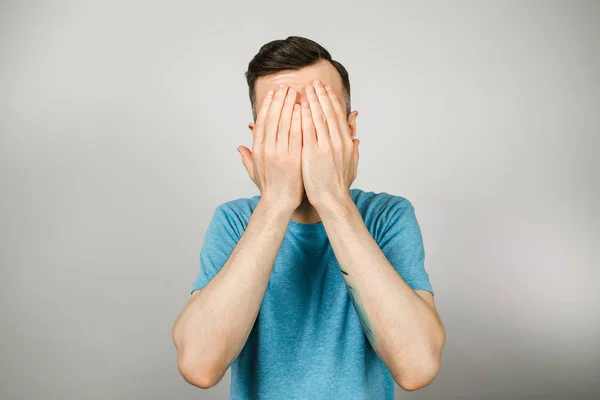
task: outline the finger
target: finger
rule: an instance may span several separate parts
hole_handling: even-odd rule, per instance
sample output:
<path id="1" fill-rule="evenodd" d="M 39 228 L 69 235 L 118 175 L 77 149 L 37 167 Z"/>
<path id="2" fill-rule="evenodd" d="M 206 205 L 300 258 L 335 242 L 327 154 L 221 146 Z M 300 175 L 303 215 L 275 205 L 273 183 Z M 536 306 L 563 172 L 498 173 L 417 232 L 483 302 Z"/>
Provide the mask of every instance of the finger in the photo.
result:
<path id="1" fill-rule="evenodd" d="M 290 127 L 292 120 L 292 114 L 296 98 L 296 92 L 293 88 L 289 88 L 284 103 L 279 122 L 279 127 L 277 137 L 277 141 L 276 146 L 278 150 L 287 152 L 289 149 L 289 143 Z"/>
<path id="2" fill-rule="evenodd" d="M 320 105 L 313 85 L 309 85 L 306 89 L 307 97 L 313 122 L 316 135 L 317 145 L 322 146 L 330 145 L 329 136 L 327 125 L 326 118 L 322 110 Z"/>
<path id="3" fill-rule="evenodd" d="M 336 119 L 338 123 L 338 128 L 342 138 L 351 139 L 351 134 L 348 125 L 346 117 L 346 113 L 345 109 L 340 102 L 338 98 L 331 87 L 328 85 L 324 87 L 328 94 L 330 102 L 334 110 L 336 115 Z"/>
<path id="4" fill-rule="evenodd" d="M 308 101 L 303 101 L 302 106 L 301 114 L 302 136 L 303 140 L 302 147 L 312 146 L 316 146 L 316 142 L 317 140 L 311 112 Z"/>
<path id="5" fill-rule="evenodd" d="M 322 111 L 325 116 L 327 129 L 332 146 L 337 149 L 341 148 L 342 142 L 338 126 L 338 118 L 329 98 L 329 94 L 320 80 L 315 80 L 314 85 L 316 94 Z"/>
<path id="6" fill-rule="evenodd" d="M 268 111 L 265 123 L 265 137 L 264 141 L 265 149 L 275 150 L 279 121 L 287 90 L 287 85 L 281 84 L 275 93 L 270 107 Z"/>
<path id="7" fill-rule="evenodd" d="M 256 120 L 255 126 L 253 130 L 254 142 L 254 146 L 258 145 L 262 145 L 264 138 L 264 134 L 265 120 L 269 109 L 273 99 L 274 90 L 269 90 L 264 98 Z"/>
<path id="8" fill-rule="evenodd" d="M 299 104 L 294 104 L 290 130 L 289 147 L 290 152 L 294 153 L 300 150 L 302 146 L 302 137 L 303 133 L 302 131 L 301 108 Z"/>

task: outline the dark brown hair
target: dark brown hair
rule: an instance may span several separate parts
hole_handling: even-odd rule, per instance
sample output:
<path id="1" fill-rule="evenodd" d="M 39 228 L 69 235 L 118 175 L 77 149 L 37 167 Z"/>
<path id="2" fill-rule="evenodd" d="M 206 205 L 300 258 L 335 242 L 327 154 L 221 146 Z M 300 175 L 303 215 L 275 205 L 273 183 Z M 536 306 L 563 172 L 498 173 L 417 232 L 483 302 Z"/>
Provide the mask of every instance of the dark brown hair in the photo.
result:
<path id="1" fill-rule="evenodd" d="M 255 102 L 255 86 L 256 80 L 260 77 L 269 75 L 284 70 L 298 70 L 317 63 L 322 60 L 327 60 L 334 66 L 340 75 L 342 83 L 344 98 L 346 105 L 346 117 L 348 117 L 351 111 L 350 98 L 350 89 L 349 74 L 343 65 L 337 61 L 333 60 L 329 52 L 323 47 L 314 41 L 300 36 L 289 36 L 284 40 L 274 40 L 263 45 L 258 52 L 249 63 L 247 72 L 245 74 L 249 89 L 249 94 L 254 121 L 256 121 L 257 114 Z"/>

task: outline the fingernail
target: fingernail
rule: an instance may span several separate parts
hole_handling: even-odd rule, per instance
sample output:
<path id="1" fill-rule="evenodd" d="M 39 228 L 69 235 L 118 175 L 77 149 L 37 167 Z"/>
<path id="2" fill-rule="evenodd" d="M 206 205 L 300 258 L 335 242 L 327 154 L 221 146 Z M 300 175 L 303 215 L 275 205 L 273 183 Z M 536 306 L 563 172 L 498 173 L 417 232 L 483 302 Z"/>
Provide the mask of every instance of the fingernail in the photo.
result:
<path id="1" fill-rule="evenodd" d="M 327 85 L 328 86 L 325 86 L 326 91 L 329 92 L 333 92 L 332 88 L 331 87 Z"/>
<path id="2" fill-rule="evenodd" d="M 314 87 L 312 85 L 307 87 L 307 91 L 310 93 L 315 93 Z"/>
<path id="3" fill-rule="evenodd" d="M 316 87 L 321 87 L 323 86 L 320 80 L 316 80 L 315 79 L 314 84 Z"/>
<path id="4" fill-rule="evenodd" d="M 309 105 L 307 101 L 303 101 L 302 103 L 302 107 L 305 109 L 308 109 Z"/>
<path id="5" fill-rule="evenodd" d="M 278 91 L 284 91 L 284 90 L 286 86 L 285 84 L 280 84 L 278 88 Z"/>

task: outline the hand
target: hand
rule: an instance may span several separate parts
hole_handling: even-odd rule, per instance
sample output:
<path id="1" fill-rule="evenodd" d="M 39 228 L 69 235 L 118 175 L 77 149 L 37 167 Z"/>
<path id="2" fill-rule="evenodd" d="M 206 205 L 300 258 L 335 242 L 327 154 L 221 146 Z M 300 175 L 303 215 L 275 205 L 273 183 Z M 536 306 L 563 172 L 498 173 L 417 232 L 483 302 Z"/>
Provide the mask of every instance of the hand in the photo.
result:
<path id="1" fill-rule="evenodd" d="M 311 204 L 317 208 L 321 205 L 349 198 L 349 189 L 357 174 L 359 139 L 353 139 L 345 115 L 344 109 L 334 93 L 330 87 L 324 87 L 320 81 L 315 81 L 313 85 L 306 87 L 307 101 L 302 103 L 302 130 L 303 134 L 302 165 L 303 180 L 307 197 Z"/>
<path id="2" fill-rule="evenodd" d="M 288 89 L 287 85 L 281 85 L 277 91 L 271 90 L 266 94 L 257 117 L 256 124 L 253 130 L 253 147 L 251 152 L 246 146 L 239 146 L 238 150 L 242 157 L 242 161 L 251 179 L 260 190 L 261 198 L 278 205 L 295 209 L 301 204 L 304 191 L 301 169 L 302 135 L 300 105 L 296 104 L 296 91 L 292 88 Z"/>

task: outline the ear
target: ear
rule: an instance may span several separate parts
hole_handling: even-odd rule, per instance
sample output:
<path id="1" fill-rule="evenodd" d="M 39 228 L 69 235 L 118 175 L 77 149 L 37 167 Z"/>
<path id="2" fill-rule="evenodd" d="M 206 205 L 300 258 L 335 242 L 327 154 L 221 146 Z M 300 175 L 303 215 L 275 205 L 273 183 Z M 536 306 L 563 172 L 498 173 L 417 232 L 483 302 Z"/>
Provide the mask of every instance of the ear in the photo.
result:
<path id="1" fill-rule="evenodd" d="M 348 125 L 351 133 L 351 137 L 354 138 L 356 135 L 356 118 L 358 114 L 358 111 L 354 110 L 356 111 L 352 111 L 348 117 Z"/>

